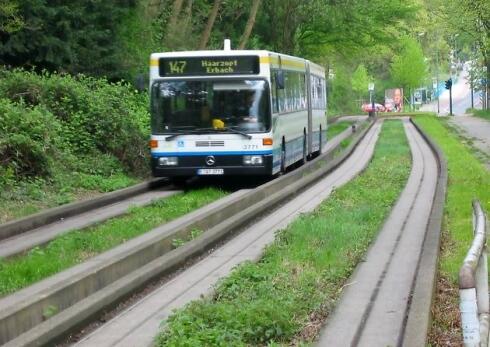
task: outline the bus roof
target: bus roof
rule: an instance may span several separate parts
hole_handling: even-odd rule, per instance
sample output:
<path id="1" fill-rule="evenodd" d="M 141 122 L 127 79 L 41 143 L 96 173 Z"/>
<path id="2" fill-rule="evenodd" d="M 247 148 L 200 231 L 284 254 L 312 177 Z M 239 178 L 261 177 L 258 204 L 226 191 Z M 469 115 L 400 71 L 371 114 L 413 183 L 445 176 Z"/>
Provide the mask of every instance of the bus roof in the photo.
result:
<path id="1" fill-rule="evenodd" d="M 263 50 L 203 50 L 199 51 L 184 51 L 168 52 L 152 53 L 150 59 L 150 67 L 158 67 L 160 58 L 177 58 L 200 57 L 222 57 L 245 56 L 259 56 L 260 65 L 266 64 L 270 65 L 270 68 L 281 68 L 287 70 L 306 71 L 308 64 L 311 73 L 323 77 L 325 76 L 325 69 L 321 66 L 305 59 L 284 54 Z"/>

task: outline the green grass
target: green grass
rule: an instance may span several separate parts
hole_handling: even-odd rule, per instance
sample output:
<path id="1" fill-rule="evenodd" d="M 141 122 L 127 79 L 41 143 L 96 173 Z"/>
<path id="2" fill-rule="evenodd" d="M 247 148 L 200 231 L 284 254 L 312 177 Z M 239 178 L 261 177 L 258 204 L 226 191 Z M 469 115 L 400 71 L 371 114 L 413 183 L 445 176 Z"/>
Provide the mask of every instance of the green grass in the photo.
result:
<path id="1" fill-rule="evenodd" d="M 331 126 L 329 123 L 327 130 L 327 139 L 331 139 L 342 132 L 346 129 L 350 127 L 352 124 L 352 122 L 345 121 L 342 121 L 331 124 Z"/>
<path id="2" fill-rule="evenodd" d="M 0 260 L 0 295 L 6 295 L 77 264 L 85 260 L 146 232 L 164 223 L 181 216 L 222 197 L 226 194 L 218 189 L 206 188 L 175 195 L 168 198 L 157 201 L 149 206 L 132 208 L 129 213 L 119 218 L 115 218 L 89 228 L 70 232 L 54 240 L 45 246 L 32 249 L 26 255 Z"/>
<path id="3" fill-rule="evenodd" d="M 32 178 L 18 181 L 4 189 L 0 190 L 0 223 L 4 223 L 8 221 L 24 217 L 42 210 L 68 203 L 89 198 L 108 192 L 124 188 L 137 183 L 140 179 L 130 177 L 123 173 L 119 172 L 106 177 L 102 175 L 98 174 L 70 173 L 69 175 L 63 175 L 59 174 L 56 179 L 51 181 L 40 178 Z"/>
<path id="4" fill-rule="evenodd" d="M 478 110 L 473 108 L 466 111 L 467 112 L 472 114 L 473 116 L 485 119 L 489 121 L 490 121 L 490 110 Z"/>
<path id="5" fill-rule="evenodd" d="M 274 243 L 267 248 L 259 263 L 246 262 L 237 267 L 230 276 L 219 282 L 213 297 L 195 301 L 174 313 L 168 320 L 167 329 L 160 334 L 157 341 L 160 346 L 235 346 L 287 344 L 298 337 L 309 321 L 308 317 L 329 314 L 345 282 L 374 239 L 404 186 L 409 174 L 411 163 L 409 149 L 401 121 L 386 121 L 372 161 L 363 174 L 336 191 L 313 212 L 303 215 L 279 233 Z"/>
<path id="6" fill-rule="evenodd" d="M 461 137 L 457 130 L 451 126 L 446 118 L 428 117 L 416 117 L 415 122 L 423 128 L 440 147 L 448 161 L 448 184 L 442 232 L 441 252 L 439 262 L 438 288 L 432 310 L 434 316 L 429 337 L 429 342 L 431 346 L 462 345 L 462 334 L 459 319 L 458 274 L 464 258 L 472 242 L 472 208 L 471 203 L 473 198 L 478 198 L 488 213 L 490 209 L 490 174 L 476 156 L 475 151 L 468 140 Z"/>
<path id="7" fill-rule="evenodd" d="M 487 120 L 490 121 L 490 110 L 480 110 L 474 109 L 470 111 L 474 116 L 482 118 Z"/>
<path id="8" fill-rule="evenodd" d="M 450 249 L 445 250 L 442 254 L 440 259 L 443 275 L 448 276 L 453 282 L 457 283 L 459 269 L 470 246 L 473 238 L 472 231 L 472 199 L 478 198 L 486 210 L 490 212 L 490 174 L 483 165 L 459 139 L 456 134 L 451 131 L 446 119 L 431 117 L 418 117 L 414 120 L 434 139 L 441 148 L 448 161 L 448 186 L 445 210 L 445 229 L 448 233 Z"/>

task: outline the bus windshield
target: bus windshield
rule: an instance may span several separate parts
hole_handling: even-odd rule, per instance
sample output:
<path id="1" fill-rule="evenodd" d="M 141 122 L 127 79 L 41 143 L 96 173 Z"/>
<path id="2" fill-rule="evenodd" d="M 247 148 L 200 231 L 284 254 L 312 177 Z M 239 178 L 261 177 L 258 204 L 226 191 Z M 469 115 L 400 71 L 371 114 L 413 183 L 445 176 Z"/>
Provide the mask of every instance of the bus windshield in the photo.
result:
<path id="1" fill-rule="evenodd" d="M 249 133 L 269 131 L 271 121 L 269 99 L 269 91 L 267 82 L 263 80 L 207 80 L 175 81 L 157 81 L 152 85 L 151 92 L 152 133 L 174 133 L 188 130 L 193 131 L 206 130 L 213 131 L 217 124 L 221 125 L 216 127 L 222 131 L 231 130 Z"/>

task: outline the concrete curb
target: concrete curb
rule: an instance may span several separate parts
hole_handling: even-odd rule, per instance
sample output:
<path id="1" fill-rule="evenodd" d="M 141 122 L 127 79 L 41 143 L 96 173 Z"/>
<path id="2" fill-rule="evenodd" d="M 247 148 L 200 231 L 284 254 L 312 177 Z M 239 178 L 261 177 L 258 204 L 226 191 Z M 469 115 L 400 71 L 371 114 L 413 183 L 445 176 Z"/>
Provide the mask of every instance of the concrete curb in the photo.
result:
<path id="1" fill-rule="evenodd" d="M 0 225 L 0 240 L 8 238 L 25 232 L 30 230 L 68 217 L 111 204 L 118 201 L 150 190 L 163 184 L 167 180 L 161 179 L 152 179 L 127 188 L 107 193 L 93 199 L 71 203 L 57 207 L 52 208 L 20 219 L 11 221 Z"/>
<path id="2" fill-rule="evenodd" d="M 181 265 L 190 258 L 203 252 L 227 235 L 281 201 L 292 196 L 339 165 L 347 158 L 374 123 L 368 127 L 355 133 L 353 141 L 340 157 L 332 158 L 337 148 L 333 148 L 328 152 L 321 155 L 319 159 L 308 163 L 289 174 L 267 183 L 252 191 L 245 192 L 239 191 L 211 204 L 145 234 L 83 263 L 0 300 L 0 343 L 7 343 L 7 346 L 36 346 L 51 343 L 61 338 L 71 330 L 94 317 L 103 310 L 109 308 L 153 279 L 169 272 Z M 185 239 L 193 228 L 208 230 L 196 239 L 175 250 L 172 250 L 172 239 L 177 238 Z M 60 312 L 52 317 L 44 317 L 48 307 L 53 307 Z"/>
<path id="3" fill-rule="evenodd" d="M 431 320 L 431 310 L 433 298 L 436 288 L 438 259 L 439 255 L 441 232 L 448 177 L 447 162 L 442 151 L 434 141 L 410 118 L 411 122 L 422 136 L 427 142 L 438 160 L 439 168 L 439 173 L 436 190 L 426 234 L 416 274 L 416 280 L 406 321 L 402 344 L 404 346 L 425 346 L 427 342 L 427 336 L 430 328 Z"/>

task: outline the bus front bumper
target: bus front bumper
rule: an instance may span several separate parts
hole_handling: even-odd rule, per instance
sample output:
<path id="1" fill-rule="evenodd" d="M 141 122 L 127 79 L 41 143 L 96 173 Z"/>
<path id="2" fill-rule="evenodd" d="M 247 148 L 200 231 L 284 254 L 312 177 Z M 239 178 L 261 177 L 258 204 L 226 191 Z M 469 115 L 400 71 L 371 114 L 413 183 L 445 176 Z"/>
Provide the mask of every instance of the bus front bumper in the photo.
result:
<path id="1" fill-rule="evenodd" d="M 183 176 L 187 177 L 205 175 L 247 176 L 255 176 L 272 175 L 273 162 L 273 158 L 272 154 L 262 155 L 262 164 L 250 165 L 244 165 L 244 155 L 221 155 L 211 156 L 207 155 L 201 156 L 178 156 L 178 161 L 176 165 L 160 165 L 159 161 L 160 157 L 153 156 L 151 159 L 152 172 L 154 177 L 174 177 Z M 209 164 L 214 159 L 214 164 Z"/>

